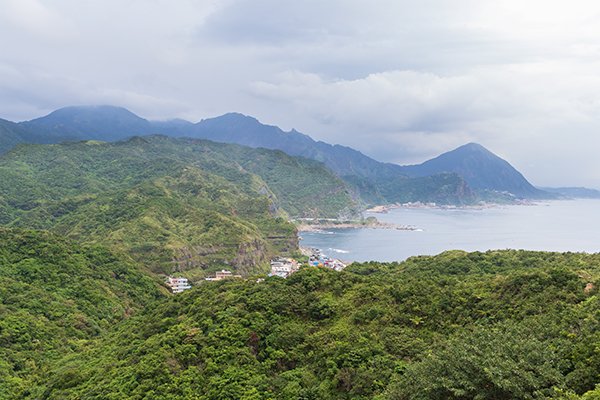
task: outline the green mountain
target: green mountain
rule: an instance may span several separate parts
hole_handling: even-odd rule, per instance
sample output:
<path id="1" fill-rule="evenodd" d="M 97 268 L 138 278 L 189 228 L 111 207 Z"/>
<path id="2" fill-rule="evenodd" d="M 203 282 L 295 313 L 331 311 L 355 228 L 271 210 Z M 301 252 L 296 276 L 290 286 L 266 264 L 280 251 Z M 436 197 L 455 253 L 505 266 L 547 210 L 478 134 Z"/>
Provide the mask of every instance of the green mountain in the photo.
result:
<path id="1" fill-rule="evenodd" d="M 253 147 L 263 147 L 284 150 L 287 154 L 297 155 L 321 161 L 329 168 L 348 182 L 354 185 L 365 199 L 370 202 L 389 202 L 432 201 L 440 203 L 468 203 L 478 199 L 496 199 L 505 194 L 526 199 L 555 198 L 553 194 L 536 188 L 528 182 L 524 176 L 511 165 L 479 144 L 469 143 L 418 165 L 404 166 L 378 162 L 353 149 L 348 147 L 318 142 L 294 130 L 286 132 L 275 126 L 264 125 L 254 118 L 231 112 L 222 116 L 201 121 L 187 134 L 193 137 L 199 137 L 222 142 L 237 143 Z"/>
<path id="2" fill-rule="evenodd" d="M 304 269 L 285 280 L 274 277 L 259 283 L 253 280 L 206 283 L 190 291 L 171 298 L 115 326 L 114 330 L 85 351 L 56 363 L 53 372 L 38 383 L 48 399 L 389 399 L 579 399 L 597 398 L 600 369 L 600 301 L 598 295 L 600 255 L 542 253 L 519 251 L 495 251 L 484 253 L 447 252 L 435 257 L 416 257 L 400 264 L 354 264 L 342 272 L 313 268 Z"/>
<path id="3" fill-rule="evenodd" d="M 0 158 L 0 223 L 9 226 L 36 229 L 47 229 L 87 243 L 101 243 L 129 255 L 152 271 L 167 273 L 177 270 L 189 271 L 190 276 L 200 275 L 227 266 L 246 274 L 264 270 L 271 256 L 297 251 L 296 227 L 286 221 L 285 216 L 314 216 L 329 217 L 355 213 L 357 206 L 345 184 L 320 164 L 313 161 L 288 156 L 281 152 L 188 139 L 176 139 L 154 136 L 114 143 L 84 142 L 55 145 L 23 145 Z"/>
<path id="4" fill-rule="evenodd" d="M 0 399 L 44 398 L 43 391 L 33 391 L 35 379 L 45 380 L 51 375 L 50 366 L 58 360 L 84 351 L 92 341 L 105 334 L 117 323 L 163 297 L 158 285 L 145 275 L 132 263 L 100 246 L 83 247 L 73 242 L 46 232 L 25 231 L 0 228 Z"/>
<path id="5" fill-rule="evenodd" d="M 261 147 L 282 150 L 288 154 L 312 159 L 322 162 L 355 189 L 367 203 L 415 202 L 415 201 L 459 204 L 474 202 L 474 196 L 461 177 L 454 173 L 434 174 L 425 178 L 410 178 L 399 165 L 379 162 L 349 147 L 316 141 L 308 136 L 293 130 L 287 133 L 275 126 L 264 125 L 254 118 L 236 113 L 230 113 L 219 117 L 200 121 L 186 135 L 227 143 L 236 143 L 252 147 Z"/>
<path id="6" fill-rule="evenodd" d="M 275 126 L 262 124 L 256 118 L 237 113 L 229 113 L 218 117 L 203 120 L 197 123 L 188 134 L 189 136 L 221 142 L 242 144 L 251 147 L 261 147 L 281 150 L 289 154 L 317 160 L 322 162 L 339 176 L 358 176 L 367 178 L 388 177 L 395 177 L 401 172 L 398 165 L 379 162 L 349 147 L 317 141 L 295 130 L 286 132 Z"/>
<path id="7" fill-rule="evenodd" d="M 121 140 L 132 136 L 159 133 L 153 130 L 152 124 L 146 120 L 121 107 L 107 106 L 73 106 L 59 109 L 45 116 L 30 121 L 26 121 L 19 124 L 22 128 L 35 135 L 37 139 L 34 143 L 58 143 L 64 141 L 93 140 L 112 141 Z"/>
<path id="8" fill-rule="evenodd" d="M 289 154 L 321 161 L 340 176 L 351 175 L 366 177 L 390 177 L 399 174 L 399 166 L 376 161 L 351 148 L 337 145 L 333 146 L 323 142 L 316 142 L 308 136 L 295 131 L 285 132 L 275 126 L 264 125 L 254 118 L 237 113 L 230 113 L 219 117 L 203 120 L 195 125 L 183 120 L 161 121 L 148 121 L 121 107 L 107 106 L 77 106 L 62 108 L 40 118 L 20 123 L 21 128 L 38 134 L 47 143 L 56 143 L 60 141 L 98 140 L 107 141 L 121 140 L 137 135 L 160 134 L 172 136 L 184 136 L 210 140 L 225 143 L 233 143 L 256 148 L 258 147 L 282 150 Z"/>
<path id="9" fill-rule="evenodd" d="M 125 139 L 135 135 L 162 134 L 175 137 L 188 137 L 204 139 L 225 143 L 233 143 L 251 147 L 280 150 L 292 156 L 299 156 L 321 162 L 350 185 L 367 203 L 380 203 L 418 201 L 459 204 L 474 202 L 475 198 L 462 178 L 455 174 L 414 179 L 407 176 L 399 165 L 379 162 L 349 147 L 320 142 L 296 131 L 286 132 L 275 126 L 264 125 L 254 118 L 236 113 L 231 113 L 215 118 L 203 120 L 196 124 L 181 120 L 161 121 L 148 121 L 123 108 L 110 106 L 87 106 L 83 107 L 68 107 L 57 110 L 46 116 L 18 124 L 30 136 L 28 143 L 58 143 L 64 141 L 91 140 L 112 141 Z"/>
<path id="10" fill-rule="evenodd" d="M 253 147 L 280 150 L 292 156 L 299 156 L 321 162 L 342 179 L 368 204 L 418 201 L 445 204 L 468 204 L 480 200 L 501 200 L 555 198 L 557 194 L 544 191 L 532 186 L 523 175 L 507 162 L 480 145 L 472 143 L 460 147 L 418 165 L 403 166 L 377 161 L 349 147 L 321 142 L 294 130 L 286 132 L 276 126 L 265 125 L 252 117 L 236 113 L 229 113 L 218 117 L 206 119 L 194 124 L 184 120 L 148 121 L 123 108 L 110 106 L 79 106 L 59 109 L 46 116 L 17 124 L 4 121 L 4 125 L 10 124 L 10 134 L 2 135 L 2 123 L 0 123 L 0 153 L 11 148 L 17 143 L 56 143 L 69 140 L 92 140 L 111 141 L 122 140 L 135 135 L 162 134 L 175 137 L 189 137 Z M 17 127 L 20 133 L 15 136 L 13 132 Z"/>
<path id="11" fill-rule="evenodd" d="M 410 176 L 423 177 L 443 173 L 455 173 L 464 178 L 470 188 L 482 192 L 505 192 L 520 198 L 534 199 L 539 198 L 554 198 L 552 194 L 536 188 L 528 182 L 526 178 L 506 161 L 497 156 L 479 144 L 469 143 L 421 164 L 403 167 L 403 171 Z"/>
<path id="12" fill-rule="evenodd" d="M 7 152 L 18 144 L 23 143 L 28 141 L 25 130 L 17 124 L 6 120 L 0 119 L 0 154 Z"/>

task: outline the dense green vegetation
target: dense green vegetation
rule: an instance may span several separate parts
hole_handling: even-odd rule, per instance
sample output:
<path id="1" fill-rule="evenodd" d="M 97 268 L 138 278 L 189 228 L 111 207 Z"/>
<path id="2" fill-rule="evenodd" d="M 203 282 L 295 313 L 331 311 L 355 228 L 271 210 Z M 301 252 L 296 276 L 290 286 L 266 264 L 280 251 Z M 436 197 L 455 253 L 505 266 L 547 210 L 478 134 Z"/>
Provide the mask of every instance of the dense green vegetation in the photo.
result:
<path id="1" fill-rule="evenodd" d="M 84 142 L 55 145 L 28 145 L 19 147 L 0 159 L 0 223 L 8 226 L 50 230 L 89 243 L 101 243 L 126 253 L 153 271 L 168 273 L 176 270 L 192 270 L 192 276 L 231 265 L 243 273 L 263 271 L 269 258 L 276 254 L 293 252 L 298 247 L 294 226 L 286 221 L 285 216 L 332 216 L 356 213 L 356 205 L 344 184 L 321 165 L 313 161 L 290 157 L 281 152 L 194 140 L 145 137 L 116 143 Z"/>
<path id="2" fill-rule="evenodd" d="M 61 360 L 44 386 L 49 399 L 370 399 L 530 399 L 553 398 L 574 399 L 586 393 L 584 399 L 598 398 L 594 388 L 600 380 L 600 301 L 598 294 L 600 255 L 542 253 L 519 251 L 496 251 L 484 253 L 448 252 L 435 257 L 417 257 L 400 264 L 357 263 L 340 273 L 331 270 L 307 268 L 285 280 L 210 282 L 168 300 L 119 324 L 111 333 L 78 355 Z"/>
<path id="3" fill-rule="evenodd" d="M 0 399 L 15 399 L 21 397 L 42 398 L 44 383 L 34 384 L 35 380 L 46 381 L 51 375 L 50 368 L 58 359 L 82 352 L 91 342 L 107 332 L 114 324 L 164 296 L 153 281 L 131 263 L 100 246 L 82 247 L 72 242 L 44 232 L 0 229 Z"/>
<path id="4" fill-rule="evenodd" d="M 462 178 L 455 174 L 445 173 L 440 174 L 409 179 L 398 177 L 393 179 L 378 181 L 378 191 L 387 202 L 399 203 L 414 202 L 433 202 L 439 204 L 469 204 L 475 201 L 476 197 Z"/>

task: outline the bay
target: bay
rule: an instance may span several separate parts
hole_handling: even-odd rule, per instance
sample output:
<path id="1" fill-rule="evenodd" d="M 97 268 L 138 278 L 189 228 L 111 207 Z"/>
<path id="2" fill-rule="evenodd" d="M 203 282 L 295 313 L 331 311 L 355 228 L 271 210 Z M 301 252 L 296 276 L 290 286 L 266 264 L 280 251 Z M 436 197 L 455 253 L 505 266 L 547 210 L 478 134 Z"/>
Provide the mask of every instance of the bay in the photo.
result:
<path id="1" fill-rule="evenodd" d="M 524 249 L 529 250 L 586 252 L 591 253 L 600 252 L 600 200 L 580 199 L 545 202 L 533 205 L 496 206 L 491 208 L 479 209 L 467 208 L 459 209 L 407 208 L 392 209 L 388 214 L 366 214 L 376 216 L 380 221 L 403 225 L 417 226 L 417 231 L 406 231 L 391 229 L 331 229 L 324 232 L 301 232 L 301 246 L 321 248 L 328 255 L 347 261 L 400 261 L 414 255 L 434 255 L 447 250 L 484 251 L 494 249 Z"/>

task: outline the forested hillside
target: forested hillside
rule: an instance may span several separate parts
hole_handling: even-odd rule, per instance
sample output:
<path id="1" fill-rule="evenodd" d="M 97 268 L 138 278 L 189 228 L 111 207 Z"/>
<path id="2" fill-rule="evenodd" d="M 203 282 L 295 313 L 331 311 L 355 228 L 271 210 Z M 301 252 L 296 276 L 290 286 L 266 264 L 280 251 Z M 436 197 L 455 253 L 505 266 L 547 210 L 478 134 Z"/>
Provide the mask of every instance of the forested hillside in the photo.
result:
<path id="1" fill-rule="evenodd" d="M 59 359 L 82 352 L 91 342 L 107 332 L 118 322 L 165 296 L 157 284 L 132 263 L 100 246 L 82 247 L 73 242 L 45 232 L 15 230 L 0 228 L 0 399 L 16 399 L 22 396 L 37 399 L 44 398 L 43 390 L 34 390 L 34 381 L 41 380 L 44 386 L 54 374 L 50 368 Z M 61 379 L 66 379 L 63 370 Z"/>
<path id="2" fill-rule="evenodd" d="M 287 216 L 333 216 L 356 213 L 357 206 L 346 186 L 317 162 L 287 156 L 281 152 L 195 140 L 146 137 L 116 143 L 84 142 L 55 145 L 22 145 L 0 159 L 0 223 L 9 226 L 37 229 L 47 229 L 87 243 L 102 243 L 127 254 L 153 271 L 167 273 L 177 270 L 197 270 L 190 273 L 199 275 L 229 265 L 245 274 L 264 270 L 271 256 L 293 252 L 298 248 L 295 227 L 286 221 Z"/>
<path id="3" fill-rule="evenodd" d="M 573 399 L 589 391 L 585 399 L 598 398 L 592 392 L 600 377 L 600 305 L 598 294 L 600 259 L 598 255 L 542 253 L 519 251 L 496 251 L 484 253 L 449 252 L 433 257 L 416 257 L 400 264 L 356 263 L 342 272 L 307 267 L 286 280 L 273 277 L 259 283 L 254 280 L 206 283 L 118 325 L 112 333 L 86 351 L 58 363 L 52 379 L 42 385 L 49 399 L 188 399 L 533 399 L 552 398 Z"/>

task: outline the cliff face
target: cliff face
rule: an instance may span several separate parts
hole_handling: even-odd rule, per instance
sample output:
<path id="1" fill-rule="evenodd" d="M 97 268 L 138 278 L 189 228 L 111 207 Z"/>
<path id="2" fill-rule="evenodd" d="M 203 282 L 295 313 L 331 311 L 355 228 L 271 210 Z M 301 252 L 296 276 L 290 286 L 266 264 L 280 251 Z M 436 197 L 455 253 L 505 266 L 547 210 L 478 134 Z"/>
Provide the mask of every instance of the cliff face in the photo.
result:
<path id="1" fill-rule="evenodd" d="M 195 276 L 203 275 L 200 271 L 213 271 L 215 266 L 221 266 L 229 268 L 243 275 L 249 275 L 255 273 L 263 273 L 268 271 L 269 261 L 276 256 L 291 255 L 299 250 L 298 234 L 294 231 L 287 235 L 269 236 L 265 239 L 257 237 L 243 241 L 237 245 L 233 244 L 229 246 L 218 245 L 185 247 L 174 249 L 172 255 L 173 271 L 184 272 L 192 271 Z"/>
<path id="2" fill-rule="evenodd" d="M 267 265 L 270 259 L 275 254 L 269 252 L 267 244 L 264 241 L 255 239 L 251 241 L 242 243 L 239 245 L 236 256 L 232 261 L 232 265 L 236 267 L 237 271 L 243 275 L 247 275 L 253 272 L 265 272 L 267 269 Z"/>

